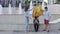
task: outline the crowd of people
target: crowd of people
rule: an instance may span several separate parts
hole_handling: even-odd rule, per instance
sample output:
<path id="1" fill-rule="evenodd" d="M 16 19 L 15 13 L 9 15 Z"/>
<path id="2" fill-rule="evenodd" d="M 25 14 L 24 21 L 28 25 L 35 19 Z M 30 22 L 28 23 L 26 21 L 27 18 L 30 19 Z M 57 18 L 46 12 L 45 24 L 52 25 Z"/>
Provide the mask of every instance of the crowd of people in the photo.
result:
<path id="1" fill-rule="evenodd" d="M 35 4 L 32 10 L 33 10 L 32 16 L 33 18 L 34 29 L 36 33 L 37 32 L 39 31 L 39 26 L 40 22 L 39 24 L 39 18 L 40 16 L 44 16 L 44 22 L 45 28 L 42 30 L 45 31 L 49 32 L 49 23 L 51 16 L 51 15 L 50 11 L 49 11 L 47 6 L 44 7 L 45 10 L 43 10 L 41 5 L 39 4 Z M 28 16 L 30 16 L 28 8 L 29 8 L 29 6 L 25 6 L 25 12 L 24 13 L 26 26 L 26 31 L 28 32 L 29 20 L 30 17 Z"/>

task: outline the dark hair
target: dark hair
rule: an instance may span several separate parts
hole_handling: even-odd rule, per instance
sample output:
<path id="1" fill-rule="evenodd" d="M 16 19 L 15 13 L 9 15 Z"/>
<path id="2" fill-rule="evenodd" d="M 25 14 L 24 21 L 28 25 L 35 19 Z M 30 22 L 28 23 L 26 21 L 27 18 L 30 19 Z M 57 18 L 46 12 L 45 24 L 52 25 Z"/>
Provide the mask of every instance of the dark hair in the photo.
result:
<path id="1" fill-rule="evenodd" d="M 35 17 L 36 20 L 38 17 Z"/>
<path id="2" fill-rule="evenodd" d="M 45 9 L 48 9 L 46 6 Z"/>
<path id="3" fill-rule="evenodd" d="M 36 4 L 33 5 L 36 6 Z"/>
<path id="4" fill-rule="evenodd" d="M 30 6 L 25 6 L 25 11 L 27 11 L 29 7 Z"/>

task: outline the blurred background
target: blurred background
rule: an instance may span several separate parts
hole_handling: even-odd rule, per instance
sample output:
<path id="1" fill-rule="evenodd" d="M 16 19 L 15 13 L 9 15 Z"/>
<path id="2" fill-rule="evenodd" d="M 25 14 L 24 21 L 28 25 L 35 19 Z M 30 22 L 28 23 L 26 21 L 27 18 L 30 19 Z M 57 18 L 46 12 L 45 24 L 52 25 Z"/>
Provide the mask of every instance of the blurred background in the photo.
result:
<path id="1" fill-rule="evenodd" d="M 14 7 L 19 7 L 19 3 L 22 3 L 22 8 L 26 2 L 27 3 L 28 3 L 29 5 L 30 1 L 33 1 L 33 5 L 39 1 L 40 4 L 42 4 L 43 0 L 4 0 L 0 0 L 0 2 L 3 8 L 4 7 L 8 7 L 8 4 L 11 3 L 11 6 Z M 60 4 L 60 0 L 44 0 L 49 2 L 47 3 L 49 4 Z"/>

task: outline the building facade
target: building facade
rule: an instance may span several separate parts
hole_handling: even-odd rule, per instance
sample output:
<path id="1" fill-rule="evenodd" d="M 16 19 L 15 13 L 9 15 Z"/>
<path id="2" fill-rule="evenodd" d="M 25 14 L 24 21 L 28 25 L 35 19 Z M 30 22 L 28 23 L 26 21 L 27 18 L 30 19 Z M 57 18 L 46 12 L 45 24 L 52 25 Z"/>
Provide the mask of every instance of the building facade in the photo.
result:
<path id="1" fill-rule="evenodd" d="M 18 7 L 20 2 L 21 2 L 23 6 L 26 0 L 0 0 L 0 5 L 1 3 L 3 7 L 8 7 L 9 3 L 11 3 L 12 7 Z M 57 3 L 57 0 L 47 0 L 48 2 L 48 4 L 52 4 Z M 36 1 L 37 4 L 38 1 L 41 2 L 44 0 L 27 0 L 30 1 L 34 1 L 32 2 Z"/>

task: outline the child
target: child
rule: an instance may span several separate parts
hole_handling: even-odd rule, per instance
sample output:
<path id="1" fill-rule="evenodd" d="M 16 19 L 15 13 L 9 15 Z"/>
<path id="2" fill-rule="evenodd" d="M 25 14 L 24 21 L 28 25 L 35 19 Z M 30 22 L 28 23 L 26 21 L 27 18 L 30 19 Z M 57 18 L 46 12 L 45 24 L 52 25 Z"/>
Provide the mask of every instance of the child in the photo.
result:
<path id="1" fill-rule="evenodd" d="M 28 16 L 30 16 L 29 12 L 31 11 L 27 9 L 30 7 L 27 5 L 25 7 L 24 17 L 25 15 L 25 20 L 26 28 L 26 32 L 28 32 L 28 28 L 29 22 L 29 17 L 30 19 L 32 18 Z M 31 10 L 32 10 L 32 9 L 31 8 Z"/>
<path id="2" fill-rule="evenodd" d="M 34 28 L 36 33 L 37 32 L 39 31 L 39 16 L 42 16 L 43 15 L 43 11 L 42 8 L 39 3 L 37 4 L 34 5 L 34 6 L 32 15 L 34 19 L 33 20 L 33 21 L 36 20 L 38 21 L 34 23 Z"/>
<path id="3" fill-rule="evenodd" d="M 36 33 L 39 29 L 39 21 L 38 17 L 35 17 L 34 22 L 33 20 L 35 31 Z"/>
<path id="4" fill-rule="evenodd" d="M 51 16 L 50 12 L 49 12 L 47 7 L 45 7 L 44 15 L 44 19 L 45 29 L 42 31 L 46 31 L 49 32 L 49 23 Z"/>
<path id="5" fill-rule="evenodd" d="M 26 33 L 28 31 L 28 27 L 29 21 L 29 15 L 28 6 L 25 6 L 25 10 L 24 14 L 25 18 L 26 29 Z"/>

